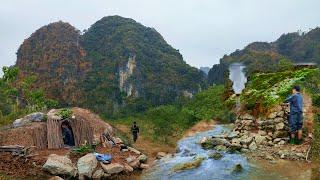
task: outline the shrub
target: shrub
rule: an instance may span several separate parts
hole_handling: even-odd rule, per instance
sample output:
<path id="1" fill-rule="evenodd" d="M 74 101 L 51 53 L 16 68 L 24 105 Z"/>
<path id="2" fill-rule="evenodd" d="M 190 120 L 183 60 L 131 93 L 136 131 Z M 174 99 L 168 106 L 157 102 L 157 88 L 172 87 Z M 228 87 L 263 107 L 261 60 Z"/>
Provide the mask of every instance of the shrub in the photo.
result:
<path id="1" fill-rule="evenodd" d="M 60 110 L 56 115 L 60 116 L 62 119 L 70 119 L 72 116 L 72 111 L 69 109 L 64 108 Z"/>
<path id="2" fill-rule="evenodd" d="M 75 148 L 71 151 L 78 154 L 84 154 L 89 153 L 94 151 L 93 147 L 91 146 L 93 145 L 85 144 L 77 148 Z"/>
<path id="3" fill-rule="evenodd" d="M 146 118 L 153 122 L 154 138 L 154 139 L 163 141 L 167 141 L 168 136 L 171 136 L 173 133 L 173 126 L 175 118 L 178 116 L 179 112 L 178 108 L 174 106 L 169 106 L 162 106 L 149 110 L 146 114 Z"/>
<path id="4" fill-rule="evenodd" d="M 257 108 L 258 105 L 260 110 L 261 108 L 262 113 L 277 104 L 282 102 L 290 93 L 293 85 L 299 84 L 305 80 L 310 74 L 314 73 L 314 69 L 305 68 L 300 70 L 268 73 L 257 73 L 251 76 L 249 81 L 245 90 L 241 95 L 241 99 L 246 106 L 247 110 L 253 110 Z"/>
<path id="5" fill-rule="evenodd" d="M 208 120 L 212 119 L 221 121 L 222 122 L 230 122 L 229 116 L 230 117 L 232 116 L 232 112 L 227 107 L 223 99 L 224 91 L 224 86 L 220 85 L 216 85 L 218 86 L 213 86 L 195 95 L 194 99 L 184 107 L 189 110 L 187 111 L 193 112 L 194 117 L 198 120 Z"/>
<path id="6" fill-rule="evenodd" d="M 316 94 L 312 96 L 312 100 L 313 106 L 318 107 L 320 107 L 320 94 Z"/>

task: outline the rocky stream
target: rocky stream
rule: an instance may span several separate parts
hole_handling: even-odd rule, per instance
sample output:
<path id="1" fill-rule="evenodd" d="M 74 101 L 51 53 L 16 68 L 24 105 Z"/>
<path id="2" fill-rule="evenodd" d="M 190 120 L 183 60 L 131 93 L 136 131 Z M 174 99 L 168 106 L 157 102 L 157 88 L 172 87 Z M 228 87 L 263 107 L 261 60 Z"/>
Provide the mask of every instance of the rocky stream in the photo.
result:
<path id="1" fill-rule="evenodd" d="M 168 154 L 155 162 L 154 166 L 144 173 L 142 177 L 143 180 L 162 180 L 173 179 L 194 180 L 199 179 L 203 180 L 222 179 L 311 179 L 312 174 L 310 165 L 305 162 L 285 160 L 281 159 L 269 160 L 259 159 L 255 158 L 248 153 L 235 151 L 234 153 L 227 150 L 217 149 L 206 149 L 201 146 L 200 141 L 205 137 L 219 136 L 231 132 L 233 125 L 216 125 L 213 129 L 205 132 L 197 133 L 196 135 L 182 139 L 177 143 L 177 153 L 172 155 Z M 197 159 L 201 159 L 200 163 L 185 169 L 176 169 L 180 167 L 196 160 Z"/>
<path id="2" fill-rule="evenodd" d="M 308 142 L 304 145 L 297 147 L 292 146 L 288 144 L 288 124 L 287 117 L 289 110 L 286 105 L 280 105 L 270 110 L 270 114 L 264 118 L 256 118 L 246 113 L 239 114 L 240 105 L 240 99 L 238 95 L 237 110 L 238 116 L 235 123 L 227 125 L 217 125 L 208 131 L 198 133 L 180 140 L 177 145 L 177 152 L 173 154 L 162 155 L 154 164 L 142 177 L 143 180 L 165 180 L 170 179 L 181 180 L 246 179 L 312 179 L 312 168 L 310 163 L 307 163 L 308 157 L 308 150 L 310 146 Z M 239 63 L 234 63 L 229 66 L 230 75 L 229 77 L 233 84 L 234 93 L 239 95 L 245 87 L 247 80 L 244 70 L 245 66 Z"/>

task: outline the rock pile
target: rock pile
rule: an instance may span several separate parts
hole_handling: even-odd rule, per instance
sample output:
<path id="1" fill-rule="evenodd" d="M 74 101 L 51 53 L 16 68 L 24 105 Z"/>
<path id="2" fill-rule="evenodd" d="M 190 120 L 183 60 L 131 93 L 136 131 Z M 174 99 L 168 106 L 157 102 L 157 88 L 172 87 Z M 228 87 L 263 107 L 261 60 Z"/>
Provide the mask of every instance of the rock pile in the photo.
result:
<path id="1" fill-rule="evenodd" d="M 133 148 L 130 148 L 131 155 L 122 161 L 116 160 L 118 161 L 113 161 L 109 164 L 105 164 L 101 162 L 98 162 L 95 155 L 91 153 L 85 155 L 78 159 L 76 163 L 72 163 L 72 162 L 68 156 L 62 156 L 54 154 L 51 154 L 48 158 L 46 162 L 43 166 L 43 170 L 48 172 L 53 175 L 71 178 L 71 177 L 79 179 L 104 179 L 110 177 L 117 177 L 117 175 L 125 173 L 130 173 L 136 170 L 146 169 L 150 167 L 146 164 L 146 162 L 148 157 L 137 150 Z"/>
<path id="2" fill-rule="evenodd" d="M 278 106 L 272 109 L 267 118 L 255 118 L 248 114 L 240 115 L 235 122 L 235 127 L 232 134 L 233 135 L 231 143 L 240 145 L 244 148 L 248 148 L 251 150 L 255 150 L 259 146 L 278 146 L 286 144 L 289 139 L 289 135 L 288 119 L 289 110 L 287 106 L 283 105 L 284 106 Z"/>
<path id="3" fill-rule="evenodd" d="M 216 136 L 210 137 L 204 137 L 200 142 L 203 148 L 207 148 L 214 149 L 220 151 L 224 151 L 235 152 L 233 151 L 250 152 L 258 150 L 262 151 L 269 151 L 271 155 L 272 153 L 283 159 L 285 158 L 292 159 L 303 159 L 305 155 L 301 153 L 291 152 L 284 147 L 288 143 L 289 139 L 289 130 L 288 121 L 289 109 L 287 105 L 282 105 L 274 108 L 270 111 L 269 115 L 265 118 L 256 118 L 249 114 L 243 114 L 239 116 L 235 122 L 234 128 L 232 132 Z M 280 152 L 288 152 L 286 153 L 278 153 Z"/>

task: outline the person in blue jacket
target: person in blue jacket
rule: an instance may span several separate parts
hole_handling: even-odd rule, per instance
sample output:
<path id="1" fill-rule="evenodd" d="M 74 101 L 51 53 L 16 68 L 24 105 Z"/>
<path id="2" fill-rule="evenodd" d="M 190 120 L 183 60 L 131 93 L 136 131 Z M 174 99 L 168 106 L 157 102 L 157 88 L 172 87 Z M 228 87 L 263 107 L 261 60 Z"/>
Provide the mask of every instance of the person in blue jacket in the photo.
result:
<path id="1" fill-rule="evenodd" d="M 300 93 L 300 87 L 298 86 L 294 86 L 292 89 L 292 95 L 288 97 L 285 101 L 285 103 L 290 103 L 290 107 L 289 122 L 291 136 L 290 140 L 290 144 L 301 144 L 302 142 L 302 136 L 303 116 L 303 98 L 301 94 Z M 296 136 L 297 133 L 297 138 Z"/>

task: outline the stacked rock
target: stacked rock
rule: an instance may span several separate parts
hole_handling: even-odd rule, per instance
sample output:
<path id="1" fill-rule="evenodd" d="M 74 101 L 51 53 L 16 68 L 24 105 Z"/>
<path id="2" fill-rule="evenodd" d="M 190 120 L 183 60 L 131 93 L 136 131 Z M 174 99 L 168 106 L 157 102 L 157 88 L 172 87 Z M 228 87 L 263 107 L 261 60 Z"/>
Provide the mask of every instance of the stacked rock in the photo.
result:
<path id="1" fill-rule="evenodd" d="M 248 114 L 240 115 L 236 121 L 234 131 L 239 134 L 242 139 L 246 139 L 247 136 L 254 138 L 257 144 L 261 145 L 265 144 L 266 145 L 271 145 L 278 144 L 282 145 L 285 144 L 289 136 L 288 131 L 289 133 L 288 118 L 289 110 L 288 106 L 284 105 L 279 105 L 272 109 L 267 117 L 268 118 L 255 118 Z"/>
<path id="2" fill-rule="evenodd" d="M 245 149 L 254 151 L 261 146 L 280 146 L 286 144 L 289 139 L 289 133 L 288 120 L 289 108 L 285 105 L 279 105 L 271 110 L 269 114 L 266 118 L 256 118 L 249 114 L 243 114 L 239 116 L 235 122 L 235 126 L 232 132 L 229 134 L 204 139 L 200 142 L 203 147 L 212 147 L 216 149 L 221 146 L 225 146 L 225 147 L 230 149 L 245 150 Z"/>

